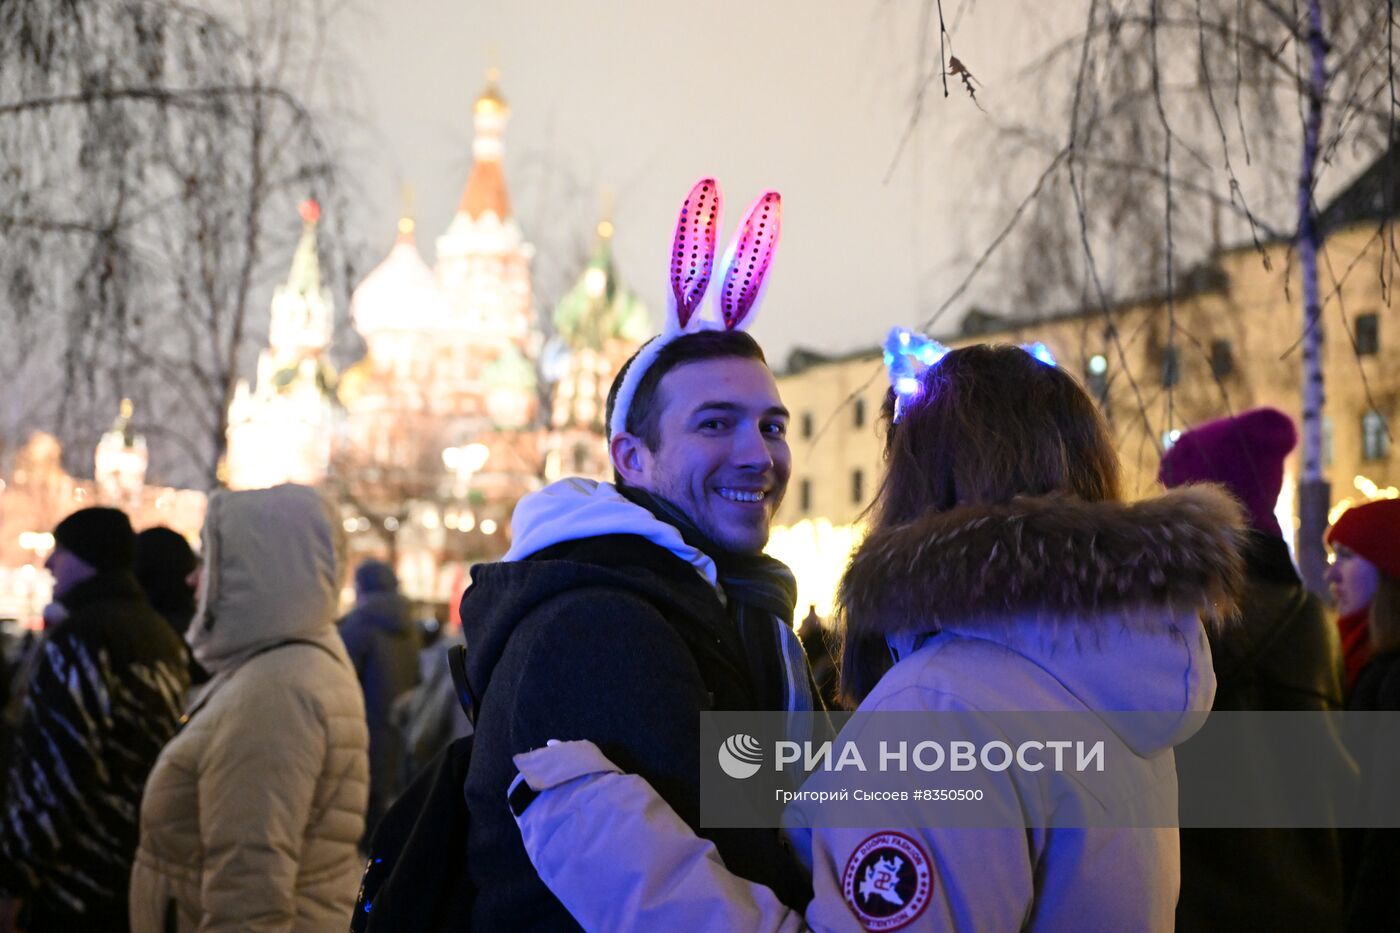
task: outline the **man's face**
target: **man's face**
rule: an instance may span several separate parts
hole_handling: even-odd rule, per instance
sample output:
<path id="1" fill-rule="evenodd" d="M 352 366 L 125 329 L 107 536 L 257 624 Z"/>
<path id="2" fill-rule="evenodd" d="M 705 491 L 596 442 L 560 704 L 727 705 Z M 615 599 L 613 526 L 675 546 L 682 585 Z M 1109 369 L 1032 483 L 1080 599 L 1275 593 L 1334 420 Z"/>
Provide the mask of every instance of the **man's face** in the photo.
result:
<path id="1" fill-rule="evenodd" d="M 54 578 L 53 595 L 57 600 L 77 584 L 95 575 L 97 570 L 62 546 L 56 546 L 44 563 Z"/>
<path id="2" fill-rule="evenodd" d="M 786 436 L 789 413 L 782 405 L 772 373 L 761 361 L 730 356 L 684 364 L 665 374 L 657 388 L 663 405 L 659 419 L 660 442 L 656 451 L 649 451 L 638 438 L 613 449 L 626 482 L 664 498 L 681 509 L 716 545 L 738 553 L 759 553 L 768 541 L 770 523 L 785 493 L 792 466 Z"/>
<path id="3" fill-rule="evenodd" d="M 1334 549 L 1335 560 L 1328 568 L 1324 578 L 1336 604 L 1339 614 L 1348 615 L 1368 608 L 1378 587 L 1380 576 L 1375 566 L 1345 546 L 1337 545 Z"/>

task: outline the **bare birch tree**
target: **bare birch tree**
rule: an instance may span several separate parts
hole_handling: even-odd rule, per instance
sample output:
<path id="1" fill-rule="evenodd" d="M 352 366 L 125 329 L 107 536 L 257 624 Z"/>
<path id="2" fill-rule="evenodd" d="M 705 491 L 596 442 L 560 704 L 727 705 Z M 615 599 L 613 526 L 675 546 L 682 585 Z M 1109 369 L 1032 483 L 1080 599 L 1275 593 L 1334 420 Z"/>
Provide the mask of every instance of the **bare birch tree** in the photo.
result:
<path id="1" fill-rule="evenodd" d="M 157 462 L 187 481 L 213 485 L 226 442 L 227 412 L 237 378 L 260 340 L 262 292 L 284 269 L 300 227 L 294 205 L 313 193 L 325 204 L 330 229 L 321 246 L 338 286 L 350 280 L 341 243 L 336 157 L 306 103 L 324 69 L 329 11 L 318 3 L 258 2 L 242 6 L 242 20 L 173 0 L 18 0 L 0 5 L 0 332 L 9 394 L 29 392 L 29 407 L 58 424 L 65 441 L 89 439 L 112 416 L 117 396 L 137 398 L 138 428 L 150 437 Z M 91 449 L 70 445 L 74 459 Z"/>
<path id="2" fill-rule="evenodd" d="M 1008 126 L 1003 137 L 1015 151 L 1053 166 L 1007 249 L 1002 267 L 1021 309 L 1047 311 L 1069 306 L 1105 306 L 1111 300 L 1146 294 L 1163 296 L 1168 314 L 1167 347 L 1179 338 L 1169 318 L 1185 270 L 1230 239 L 1252 241 L 1267 266 L 1266 242 L 1290 242 L 1288 261 L 1299 263 L 1304 326 L 1301 341 L 1303 466 L 1300 488 L 1300 565 L 1311 588 L 1321 589 L 1329 492 L 1322 477 L 1323 331 L 1316 265 L 1321 238 L 1316 197 L 1320 186 L 1340 180 L 1388 149 L 1396 134 L 1392 0 L 1090 0 L 1085 27 L 1031 68 L 1037 75 L 1068 77 L 1067 132 L 1045 124 Z M 1379 275 L 1387 289 L 1396 257 L 1385 222 L 1375 232 L 1383 245 Z"/>

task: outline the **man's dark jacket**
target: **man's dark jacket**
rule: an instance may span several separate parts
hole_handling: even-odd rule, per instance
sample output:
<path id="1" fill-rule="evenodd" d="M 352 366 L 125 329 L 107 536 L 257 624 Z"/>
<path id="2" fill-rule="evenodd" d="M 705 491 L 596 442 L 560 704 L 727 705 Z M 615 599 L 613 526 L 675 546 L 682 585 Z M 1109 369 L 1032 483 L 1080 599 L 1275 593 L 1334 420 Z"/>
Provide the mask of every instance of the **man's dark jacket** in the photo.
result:
<path id="1" fill-rule="evenodd" d="M 392 722 L 391 713 L 395 702 L 418 683 L 420 641 L 407 600 L 394 590 L 361 594 L 355 606 L 337 625 L 363 690 L 369 737 L 370 791 L 364 838 L 366 846 L 379 820 L 393 800 L 404 752 L 403 740 Z"/>
<path id="2" fill-rule="evenodd" d="M 1183 933 L 1253 929 L 1283 931 L 1338 930 L 1343 916 L 1342 841 L 1336 829 L 1185 829 L 1181 831 L 1182 877 L 1176 928 Z M 1245 546 L 1246 587 L 1240 601 L 1241 618 L 1209 636 L 1218 685 L 1213 710 L 1334 711 L 1341 710 L 1340 651 L 1334 627 L 1326 620 L 1320 602 L 1303 585 L 1281 538 L 1252 530 Z M 1270 775 L 1281 774 L 1302 754 L 1315 763 L 1326 762 L 1341 777 L 1331 788 L 1334 804 L 1353 792 L 1351 765 L 1340 731 L 1326 726 L 1286 744 L 1271 743 L 1265 735 L 1249 753 L 1257 765 L 1261 792 L 1269 791 Z M 1195 787 L 1188 754 L 1177 757 L 1182 788 Z"/>
<path id="3" fill-rule="evenodd" d="M 126 930 L 129 876 L 138 841 L 138 815 L 145 781 L 162 747 L 175 732 L 190 678 L 184 646 L 164 619 L 153 610 L 130 572 L 104 572 L 76 585 L 59 599 L 68 615 L 46 633 L 26 698 L 0 812 L 0 891 L 24 898 L 30 931 Z"/>
<path id="4" fill-rule="evenodd" d="M 727 867 L 740 876 L 772 887 L 784 901 L 800 909 L 810 897 L 810 883 L 775 830 L 707 830 L 699 828 L 699 719 L 701 711 L 760 709 L 742 644 L 714 589 L 688 564 L 665 549 L 634 535 L 606 535 L 553 545 L 525 560 L 477 566 L 461 612 L 468 645 L 467 678 L 480 703 L 473 756 L 465 787 L 470 817 L 468 867 L 477 890 L 473 926 L 477 930 L 567 930 L 579 927 L 539 879 L 525 853 L 505 795 L 516 770 L 510 757 L 554 740 L 591 739 L 624 770 L 642 775 L 695 831 L 714 841 Z"/>

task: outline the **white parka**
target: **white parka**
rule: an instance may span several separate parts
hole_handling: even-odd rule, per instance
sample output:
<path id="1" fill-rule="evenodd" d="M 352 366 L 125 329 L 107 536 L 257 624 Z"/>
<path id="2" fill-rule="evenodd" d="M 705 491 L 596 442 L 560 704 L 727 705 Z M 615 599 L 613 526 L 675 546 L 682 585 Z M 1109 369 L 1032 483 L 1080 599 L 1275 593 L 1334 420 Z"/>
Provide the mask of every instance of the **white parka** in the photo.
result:
<path id="1" fill-rule="evenodd" d="M 1066 712 L 1155 711 L 1166 716 L 1104 718 L 1130 752 L 1109 792 L 1071 789 L 1066 805 L 1077 809 L 1174 811 L 1177 790 L 1173 748 L 1197 730 L 1213 699 L 1215 679 L 1200 613 L 1224 613 L 1239 576 L 1238 507 L 1211 488 L 1193 488 L 1135 505 L 1030 499 L 992 509 L 962 509 L 867 540 L 851 564 L 842 592 L 852 614 L 848 638 L 881 638 L 897 661 L 861 704 L 861 711 L 1035 711 Z M 913 930 L 984 931 L 1099 929 L 1170 932 L 1179 885 L 1178 831 L 1170 828 L 959 829 L 921 826 L 919 814 L 868 829 L 823 828 L 792 830 L 794 846 L 810 860 L 815 897 L 803 917 L 783 906 L 769 890 L 729 874 L 709 843 L 695 836 L 639 777 L 622 774 L 591 743 L 566 742 L 517 756 L 520 780 L 540 792 L 517 818 L 527 850 L 541 877 L 587 930 L 669 929 L 779 931 Z M 893 867 L 925 879 L 897 905 L 860 884 L 860 871 Z"/>
<path id="2" fill-rule="evenodd" d="M 215 494 L 210 500 L 205 529 L 204 599 L 189 632 L 195 656 L 214 676 L 192 702 L 186 724 L 163 751 L 146 786 L 141 808 L 140 844 L 131 881 L 131 920 L 134 933 L 189 931 L 342 931 L 348 927 L 362 865 L 355 846 L 362 832 L 368 790 L 367 735 L 362 693 L 334 624 L 341 565 L 334 513 L 313 489 L 285 484 L 274 489 Z"/>

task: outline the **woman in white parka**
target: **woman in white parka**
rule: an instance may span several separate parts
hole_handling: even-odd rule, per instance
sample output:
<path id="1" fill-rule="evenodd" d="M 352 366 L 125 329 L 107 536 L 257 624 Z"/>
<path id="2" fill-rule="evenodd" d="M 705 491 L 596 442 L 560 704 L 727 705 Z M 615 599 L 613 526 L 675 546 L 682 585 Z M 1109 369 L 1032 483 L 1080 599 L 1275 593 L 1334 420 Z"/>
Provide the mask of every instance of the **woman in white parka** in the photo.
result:
<path id="1" fill-rule="evenodd" d="M 1152 728 L 1135 729 L 1133 717 L 1102 717 L 1130 753 L 1121 801 L 1079 799 L 1073 806 L 1135 807 L 1139 798 L 1175 809 L 1174 747 L 1195 732 L 1213 700 L 1214 674 L 1202 620 L 1227 616 L 1240 579 L 1241 510 L 1215 487 L 1189 487 L 1131 505 L 1120 500 L 1117 459 L 1103 417 L 1073 377 L 1021 348 L 977 346 L 948 352 L 925 370 L 892 382 L 906 394 L 891 397 L 886 476 L 871 511 L 869 534 L 855 554 L 841 585 L 844 690 L 861 711 L 1062 711 L 1101 715 L 1112 711 L 1153 711 Z M 867 830 L 817 827 L 794 832 L 794 847 L 810 856 L 815 896 L 803 917 L 787 909 L 766 889 L 728 874 L 709 843 L 697 838 L 638 778 L 622 774 L 586 742 L 565 742 L 521 755 L 514 803 L 527 849 L 542 878 L 587 930 L 801 930 L 1171 930 L 1180 880 L 1176 829 L 1065 828 L 961 829 L 922 826 L 927 809 Z M 893 897 L 882 897 L 857 879 L 892 866 Z"/>
<path id="2" fill-rule="evenodd" d="M 368 791 L 368 737 L 362 696 L 355 673 L 334 625 L 342 563 L 337 520 L 330 505 L 308 486 L 284 485 L 269 489 L 213 494 L 204 527 L 204 562 L 200 606 L 188 636 L 196 658 L 213 676 L 192 702 L 181 730 L 163 750 L 145 787 L 140 816 L 140 843 L 131 880 L 131 922 L 134 933 L 269 931 L 307 933 L 348 929 L 362 864 L 355 845 L 362 832 Z"/>

